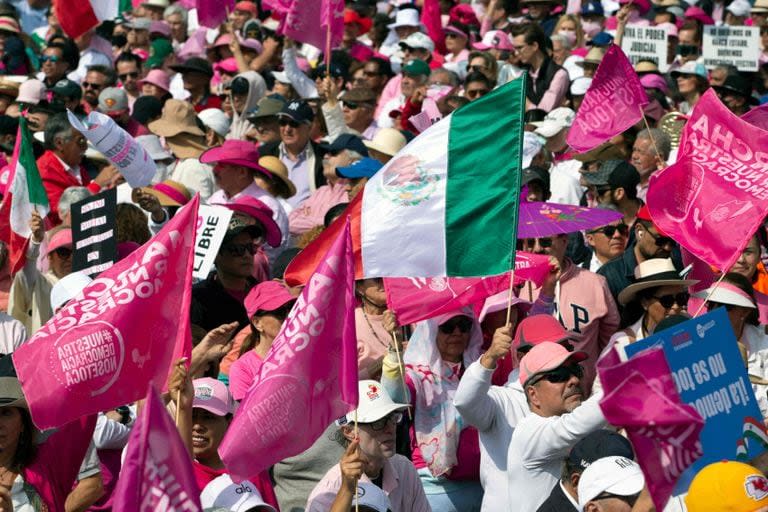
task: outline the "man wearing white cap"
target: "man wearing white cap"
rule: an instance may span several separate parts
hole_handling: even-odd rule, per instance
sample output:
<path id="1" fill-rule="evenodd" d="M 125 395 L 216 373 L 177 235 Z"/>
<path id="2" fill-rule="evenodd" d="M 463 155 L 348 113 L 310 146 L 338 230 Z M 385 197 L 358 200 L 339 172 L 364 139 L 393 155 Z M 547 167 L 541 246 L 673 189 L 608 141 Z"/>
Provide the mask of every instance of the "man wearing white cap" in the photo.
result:
<path id="1" fill-rule="evenodd" d="M 550 173 L 551 195 L 549 202 L 564 204 L 578 205 L 585 189 L 579 184 L 581 163 L 571 158 L 570 154 L 566 153 L 567 148 L 566 137 L 575 117 L 574 111 L 566 107 L 560 107 L 549 112 L 543 120 L 531 123 L 537 128 L 533 132 L 547 140 L 545 148 L 553 152 L 554 161 Z"/>
<path id="2" fill-rule="evenodd" d="M 589 465 L 582 474 L 578 484 L 579 507 L 585 512 L 629 512 L 637 509 L 633 508 L 645 486 L 645 479 L 640 467 L 636 462 L 625 457 L 612 456 L 599 459 Z"/>
<path id="3" fill-rule="evenodd" d="M 507 458 L 509 503 L 515 503 L 515 510 L 524 511 L 536 510 L 548 497 L 552 488 L 557 484 L 561 473 L 562 461 L 576 442 L 593 431 L 605 427 L 606 421 L 598 403 L 603 395 L 601 390 L 585 401 L 581 381 L 583 369 L 579 363 L 587 359 L 588 354 L 580 351 L 571 352 L 557 343 L 543 342 L 533 347 L 521 360 L 519 380 L 525 392 L 531 413 L 519 421 L 512 437 Z"/>
<path id="4" fill-rule="evenodd" d="M 353 503 L 358 483 L 374 484 L 385 492 L 391 504 L 391 510 L 401 512 L 427 512 L 431 510 L 415 468 L 410 460 L 395 453 L 395 436 L 396 426 L 408 405 L 394 402 L 378 381 L 362 380 L 359 384 L 359 408 L 337 421 L 341 424 L 340 435 L 347 448 L 339 464 L 331 468 L 310 494 L 306 508 L 307 512 L 325 512 L 331 510 L 348 510 Z"/>
<path id="5" fill-rule="evenodd" d="M 216 478 L 206 485 L 200 496 L 201 505 L 206 510 L 212 509 L 219 511 L 246 512 L 276 512 L 275 508 L 265 502 L 255 485 L 248 480 L 244 480 L 238 484 L 234 483 L 229 474 L 225 474 Z"/>

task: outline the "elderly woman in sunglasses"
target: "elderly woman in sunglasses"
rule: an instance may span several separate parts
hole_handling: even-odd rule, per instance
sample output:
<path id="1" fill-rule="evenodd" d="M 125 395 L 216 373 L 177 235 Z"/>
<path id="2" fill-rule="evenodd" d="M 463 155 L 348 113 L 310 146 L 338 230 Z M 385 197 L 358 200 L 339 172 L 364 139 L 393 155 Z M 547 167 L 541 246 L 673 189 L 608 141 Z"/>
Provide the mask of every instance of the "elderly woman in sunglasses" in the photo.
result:
<path id="1" fill-rule="evenodd" d="M 703 300 L 709 300 L 706 304 L 707 311 L 712 311 L 721 307 L 725 308 L 736 339 L 745 346 L 747 353 L 747 365 L 749 375 L 768 379 L 768 338 L 764 326 L 760 324 L 754 290 L 750 281 L 740 273 L 732 272 L 726 274 L 719 285 L 694 293 L 694 297 Z M 752 387 L 762 414 L 764 418 L 768 418 L 768 386 L 752 383 Z"/>
<path id="2" fill-rule="evenodd" d="M 480 356 L 482 335 L 480 326 L 470 309 L 444 314 L 417 324 L 404 355 L 406 390 L 403 385 L 402 371 L 392 350 L 385 358 L 381 382 L 395 401 L 412 404 L 413 410 L 413 424 L 411 428 L 411 441 L 412 457 L 432 509 L 447 512 L 466 512 L 479 511 L 483 492 L 479 479 L 479 467 L 480 459 L 478 433 L 463 420 L 454 405 L 454 396 L 466 368 Z"/>
<path id="3" fill-rule="evenodd" d="M 635 268 L 635 282 L 623 290 L 618 297 L 619 303 L 625 306 L 634 303 L 642 308 L 643 314 L 636 322 L 625 329 L 614 334 L 609 342 L 609 346 L 615 345 L 623 356 L 623 350 L 626 345 L 645 338 L 652 334 L 656 326 L 666 317 L 672 315 L 687 314 L 687 309 L 690 296 L 686 287 L 696 284 L 698 280 L 688 280 L 682 279 L 670 259 L 653 258 L 642 262 Z"/>

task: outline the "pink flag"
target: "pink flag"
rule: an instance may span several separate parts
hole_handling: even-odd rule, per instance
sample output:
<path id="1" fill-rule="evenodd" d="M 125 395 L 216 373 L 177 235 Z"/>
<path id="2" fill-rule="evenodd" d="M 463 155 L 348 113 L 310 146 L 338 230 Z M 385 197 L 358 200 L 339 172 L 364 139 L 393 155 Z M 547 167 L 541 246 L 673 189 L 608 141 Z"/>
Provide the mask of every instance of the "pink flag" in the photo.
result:
<path id="1" fill-rule="evenodd" d="M 611 45 L 597 69 L 594 79 L 585 96 L 566 138 L 567 143 L 574 149 L 580 152 L 586 152 L 628 129 L 642 119 L 643 107 L 649 103 L 645 90 L 631 64 L 619 46 Z"/>
<path id="2" fill-rule="evenodd" d="M 733 114 L 721 103 L 714 91 L 708 90 L 699 101 L 684 129 L 677 162 L 652 176 L 647 197 L 647 202 L 655 224 L 697 257 L 723 271 L 730 269 L 760 225 L 768 210 L 768 153 L 761 149 L 768 147 L 768 133 L 751 125 Z"/>
<path id="3" fill-rule="evenodd" d="M 114 493 L 114 512 L 150 512 L 158 510 L 173 512 L 201 512 L 202 508 L 199 499 L 200 492 L 196 482 L 189 453 L 179 434 L 175 424 L 153 386 L 150 384 L 144 406 L 131 432 L 126 455 Z"/>
<path id="4" fill-rule="evenodd" d="M 426 32 L 434 43 L 436 52 L 442 55 L 446 55 L 445 41 L 442 23 L 440 5 L 438 0 L 424 0 L 421 17 L 421 22 L 426 28 Z"/>
<path id="5" fill-rule="evenodd" d="M 339 47 L 343 37 L 343 12 L 344 4 L 343 0 L 293 0 L 289 7 L 281 24 L 281 33 L 297 41 L 310 44 L 322 50 L 326 47 L 327 30 L 330 30 L 331 40 L 331 48 Z"/>
<path id="6" fill-rule="evenodd" d="M 646 483 L 657 510 L 663 510 L 672 493 L 678 477 L 703 454 L 699 437 L 704 425 L 704 421 L 694 407 L 683 403 L 675 386 L 669 365 L 662 348 L 654 348 L 641 352 L 625 363 L 620 362 L 617 351 L 613 349 L 600 359 L 597 365 L 599 376 L 604 389 L 610 391 L 600 402 L 600 406 L 608 422 L 626 430 L 646 479 Z"/>
<path id="7" fill-rule="evenodd" d="M 768 130 L 768 104 L 763 104 L 748 111 L 748 112 L 741 116 L 741 119 L 755 126 L 764 130 Z"/>
<path id="8" fill-rule="evenodd" d="M 218 27 L 222 22 L 226 21 L 227 13 L 233 11 L 235 0 L 196 0 L 199 25 L 210 28 Z"/>
<path id="9" fill-rule="evenodd" d="M 509 289 L 510 279 L 509 273 L 500 275 L 480 278 L 456 278 L 452 277 L 422 278 L 384 278 L 384 284 L 387 295 L 388 306 L 397 316 L 400 324 L 409 324 L 478 303 L 495 294 Z M 549 271 L 549 256 L 518 252 L 516 254 L 514 282 L 518 285 L 529 279 L 540 287 Z"/>
<path id="10" fill-rule="evenodd" d="M 348 220 L 346 227 L 333 244 L 306 285 L 264 360 L 259 372 L 227 431 L 218 452 L 229 471 L 240 480 L 262 471 L 279 461 L 302 452 L 311 446 L 332 422 L 355 408 L 358 402 L 357 379 L 357 353 L 354 311 L 354 269 L 350 226 Z"/>
<path id="11" fill-rule="evenodd" d="M 157 235 L 129 256 L 102 273 L 13 354 L 13 360 L 35 424 L 43 430 L 60 426 L 80 417 L 133 402 L 144 396 L 148 382 L 154 381 L 158 387 L 165 386 L 172 360 L 192 353 L 189 318 L 195 231 L 199 200 L 197 196 L 172 218 Z"/>

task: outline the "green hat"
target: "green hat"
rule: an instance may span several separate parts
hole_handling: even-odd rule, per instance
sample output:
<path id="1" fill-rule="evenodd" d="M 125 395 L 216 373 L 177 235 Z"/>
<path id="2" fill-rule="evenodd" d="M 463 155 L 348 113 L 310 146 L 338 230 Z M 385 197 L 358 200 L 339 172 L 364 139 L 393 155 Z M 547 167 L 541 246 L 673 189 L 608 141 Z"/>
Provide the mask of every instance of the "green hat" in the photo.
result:
<path id="1" fill-rule="evenodd" d="M 162 67 L 164 59 L 173 52 L 173 47 L 169 40 L 165 38 L 158 38 L 151 42 L 149 56 L 146 63 L 149 69 L 159 68 Z"/>
<path id="2" fill-rule="evenodd" d="M 412 75 L 416 76 L 420 75 L 429 76 L 431 72 L 429 66 L 425 61 L 418 59 L 413 59 L 402 68 L 402 73 L 405 75 Z"/>

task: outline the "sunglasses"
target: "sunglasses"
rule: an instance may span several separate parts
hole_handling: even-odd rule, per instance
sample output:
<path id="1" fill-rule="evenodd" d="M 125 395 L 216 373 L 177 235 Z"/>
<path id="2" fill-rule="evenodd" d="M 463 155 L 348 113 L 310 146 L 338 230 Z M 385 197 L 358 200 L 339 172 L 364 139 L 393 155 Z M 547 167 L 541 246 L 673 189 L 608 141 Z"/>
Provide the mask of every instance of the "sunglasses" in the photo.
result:
<path id="1" fill-rule="evenodd" d="M 354 110 L 358 109 L 361 105 L 359 103 L 348 101 L 342 101 L 342 107 L 347 109 Z"/>
<path id="2" fill-rule="evenodd" d="M 477 65 L 467 65 L 467 68 L 466 68 L 468 72 L 474 71 L 475 72 L 481 72 L 488 69 L 487 66 Z"/>
<path id="3" fill-rule="evenodd" d="M 542 380 L 546 380 L 551 383 L 563 383 L 568 382 L 573 375 L 580 379 L 583 377 L 583 368 L 578 363 L 566 366 L 562 366 L 550 371 L 546 372 L 540 374 L 531 381 L 529 385 L 534 385 Z"/>
<path id="4" fill-rule="evenodd" d="M 61 247 L 56 249 L 52 252 L 62 259 L 68 259 L 72 256 L 73 252 L 73 250 L 69 248 Z"/>
<path id="5" fill-rule="evenodd" d="M 402 420 L 403 414 L 400 412 L 394 412 L 374 422 L 368 423 L 359 423 L 362 425 L 368 425 L 372 430 L 377 431 L 381 431 L 385 429 L 388 425 L 392 423 L 397 424 Z"/>
<path id="6" fill-rule="evenodd" d="M 460 317 L 452 319 L 439 326 L 439 330 L 444 334 L 450 334 L 454 332 L 457 327 L 458 327 L 461 333 L 465 333 L 469 332 L 472 326 L 472 320 L 467 317 L 462 316 Z"/>
<path id="7" fill-rule="evenodd" d="M 533 249 L 537 243 L 542 248 L 550 248 L 553 244 L 552 238 L 533 238 L 531 239 L 526 239 L 518 240 L 518 250 L 529 249 Z"/>
<path id="8" fill-rule="evenodd" d="M 630 507 L 634 507 L 635 504 L 639 498 L 640 492 L 634 495 L 626 496 L 618 495 L 605 492 L 597 496 L 594 500 L 615 499 L 619 500 L 625 503 Z"/>
<path id="9" fill-rule="evenodd" d="M 135 71 L 133 72 L 126 73 L 117 75 L 121 81 L 125 81 L 128 77 L 129 78 L 135 79 L 139 77 L 139 72 Z"/>
<path id="10" fill-rule="evenodd" d="M 50 62 L 55 63 L 62 59 L 55 55 L 50 55 L 48 56 L 44 55 L 39 58 L 40 63 Z"/>
<path id="11" fill-rule="evenodd" d="M 87 82 L 83 81 L 85 82 L 82 82 L 82 87 L 85 89 L 100 89 L 104 87 L 104 85 L 102 84 L 93 83 Z"/>
<path id="12" fill-rule="evenodd" d="M 706 307 L 708 312 L 712 311 L 720 307 L 725 307 L 726 311 L 731 311 L 736 306 L 729 304 L 723 304 L 715 302 L 710 301 L 706 303 Z"/>
<path id="13" fill-rule="evenodd" d="M 588 232 L 590 234 L 595 234 L 600 233 L 604 234 L 607 238 L 611 238 L 615 235 L 617 231 L 622 237 L 627 237 L 629 233 L 629 226 L 623 223 L 622 223 L 615 226 L 614 225 L 610 225 Z"/>
<path id="14" fill-rule="evenodd" d="M 677 244 L 672 238 L 658 235 L 654 235 L 650 230 L 646 229 L 649 235 L 654 239 L 655 245 L 659 247 L 663 247 L 669 245 L 673 246 Z"/>
<path id="15" fill-rule="evenodd" d="M 279 120 L 279 124 L 281 127 L 285 126 L 289 126 L 293 128 L 298 128 L 301 124 L 293 120 L 282 118 Z"/>
<path id="16" fill-rule="evenodd" d="M 226 252 L 229 255 L 235 257 L 240 257 L 246 254 L 246 252 L 252 256 L 257 252 L 260 244 L 255 242 L 258 240 L 255 238 L 253 243 L 243 244 L 230 244 L 222 246 L 222 250 Z"/>
<path id="17" fill-rule="evenodd" d="M 661 296 L 653 296 L 665 309 L 670 309 L 675 303 L 682 308 L 686 308 L 690 298 L 690 294 L 686 292 L 681 292 L 677 294 L 672 294 Z"/>

